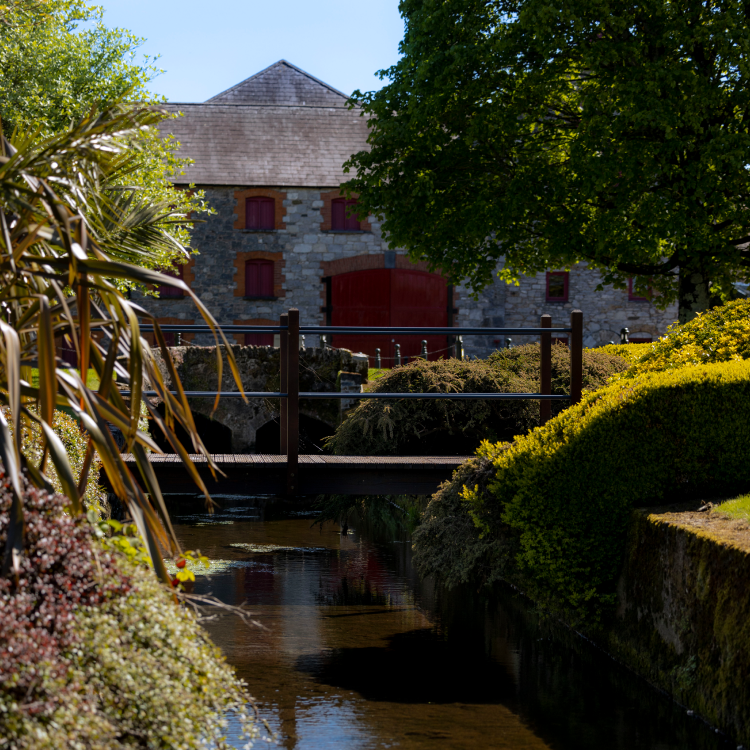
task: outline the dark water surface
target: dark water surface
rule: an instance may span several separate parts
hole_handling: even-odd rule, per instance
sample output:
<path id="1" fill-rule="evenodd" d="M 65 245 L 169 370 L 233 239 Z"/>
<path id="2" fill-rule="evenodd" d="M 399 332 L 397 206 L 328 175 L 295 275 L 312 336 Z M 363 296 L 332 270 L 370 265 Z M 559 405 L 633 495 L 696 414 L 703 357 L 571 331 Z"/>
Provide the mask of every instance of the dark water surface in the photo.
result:
<path id="1" fill-rule="evenodd" d="M 214 561 L 215 574 L 197 579 L 195 592 L 212 593 L 228 603 L 245 605 L 266 629 L 248 628 L 237 616 L 222 614 L 206 627 L 250 688 L 280 747 L 299 750 L 394 748 L 493 748 L 583 750 L 704 750 L 737 747 L 572 633 L 539 619 L 528 601 L 508 590 L 489 599 L 467 592 L 449 595 L 420 580 L 412 568 L 410 543 L 402 541 L 371 542 L 351 530 L 342 536 L 337 525 L 311 528 L 311 518 L 283 511 L 262 499 L 218 499 L 225 509 L 213 516 L 176 514 L 178 536 L 187 549 L 199 549 Z"/>

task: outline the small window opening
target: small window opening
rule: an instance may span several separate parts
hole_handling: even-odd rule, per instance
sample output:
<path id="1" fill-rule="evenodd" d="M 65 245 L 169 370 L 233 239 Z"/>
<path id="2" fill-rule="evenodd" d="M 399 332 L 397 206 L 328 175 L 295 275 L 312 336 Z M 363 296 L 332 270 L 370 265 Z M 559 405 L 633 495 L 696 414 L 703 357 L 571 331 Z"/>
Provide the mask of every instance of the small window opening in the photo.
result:
<path id="1" fill-rule="evenodd" d="M 337 231 L 360 231 L 360 222 L 356 216 L 349 217 L 347 214 L 348 210 L 357 203 L 356 199 L 349 199 L 339 198 L 333 200 L 331 206 L 331 229 Z"/>
<path id="2" fill-rule="evenodd" d="M 261 197 L 252 197 L 246 199 L 245 228 L 252 230 L 264 230 L 269 231 L 275 229 L 275 201 L 273 198 Z"/>
<path id="3" fill-rule="evenodd" d="M 546 285 L 546 301 L 551 302 L 568 302 L 569 275 L 568 272 L 547 272 Z"/>
<path id="4" fill-rule="evenodd" d="M 274 265 L 273 261 L 267 260 L 247 260 L 245 267 L 245 296 L 256 298 L 274 298 Z"/>
<path id="5" fill-rule="evenodd" d="M 628 297 L 629 301 L 638 301 L 649 302 L 650 300 L 648 296 L 643 296 L 634 292 L 635 285 L 635 280 L 632 276 L 628 280 Z"/>
<path id="6" fill-rule="evenodd" d="M 182 290 L 176 287 L 168 285 L 158 285 L 159 298 L 183 298 L 184 294 Z M 163 272 L 166 275 L 183 281 L 184 275 L 184 269 L 183 265 L 177 265 L 171 270 Z"/>

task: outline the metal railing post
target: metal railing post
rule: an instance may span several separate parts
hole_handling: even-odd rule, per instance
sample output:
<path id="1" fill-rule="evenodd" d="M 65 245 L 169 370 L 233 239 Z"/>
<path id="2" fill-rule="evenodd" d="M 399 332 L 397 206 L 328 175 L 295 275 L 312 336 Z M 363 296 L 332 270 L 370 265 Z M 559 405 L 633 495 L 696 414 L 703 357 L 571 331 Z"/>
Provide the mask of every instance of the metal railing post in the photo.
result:
<path id="1" fill-rule="evenodd" d="M 396 343 L 395 346 L 395 366 L 401 366 L 401 351 L 400 344 Z"/>
<path id="2" fill-rule="evenodd" d="M 551 395 L 551 333 L 543 333 L 540 338 L 541 359 L 540 364 L 540 394 L 545 395 Z M 551 417 L 551 401 L 547 400 L 540 400 L 540 425 L 544 425 Z M 552 319 L 550 315 L 541 315 L 541 328 L 552 328 Z"/>
<path id="3" fill-rule="evenodd" d="M 287 495 L 292 496 L 296 495 L 299 484 L 299 465 L 299 353 L 300 342 L 299 335 L 299 309 L 291 308 L 288 313 L 287 362 L 287 470 Z"/>
<path id="4" fill-rule="evenodd" d="M 280 354 L 280 384 L 279 388 L 280 392 L 285 392 L 287 387 L 288 360 L 287 362 L 288 352 L 287 347 L 288 335 L 288 331 L 282 330 L 280 333 L 279 350 Z M 286 455 L 287 451 L 287 422 L 288 404 L 286 399 L 280 399 L 279 413 L 280 429 L 280 455 Z M 288 326 L 288 317 L 287 313 L 280 315 L 280 326 L 284 327 Z"/>
<path id="5" fill-rule="evenodd" d="M 375 365 L 376 369 L 381 369 L 382 365 L 381 356 L 381 349 L 376 347 L 375 352 Z"/>
<path id="6" fill-rule="evenodd" d="M 579 310 L 573 310 L 571 313 L 571 326 L 570 349 L 571 363 L 570 386 L 570 399 L 571 405 L 580 402 L 582 395 L 583 365 L 582 360 L 583 342 L 582 338 L 583 330 L 583 313 Z"/>

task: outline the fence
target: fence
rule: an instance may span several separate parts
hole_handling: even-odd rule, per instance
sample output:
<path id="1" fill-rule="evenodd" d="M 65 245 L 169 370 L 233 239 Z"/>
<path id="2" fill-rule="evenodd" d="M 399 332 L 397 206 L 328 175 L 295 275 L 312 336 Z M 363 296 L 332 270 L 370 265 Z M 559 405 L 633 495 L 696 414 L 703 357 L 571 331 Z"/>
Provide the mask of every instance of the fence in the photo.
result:
<path id="1" fill-rule="evenodd" d="M 580 401 L 582 390 L 583 313 L 579 310 L 571 311 L 570 327 L 553 329 L 551 315 L 542 315 L 540 328 L 447 328 L 300 326 L 298 309 L 292 309 L 280 316 L 279 326 L 226 325 L 223 330 L 238 333 L 267 333 L 280 334 L 280 383 L 283 390 L 278 392 L 250 392 L 243 394 L 250 398 L 280 398 L 280 453 L 286 457 L 287 494 L 295 495 L 299 468 L 299 399 L 423 399 L 540 400 L 540 423 L 544 424 L 551 416 L 551 401 L 556 400 L 570 400 L 571 405 Z M 539 335 L 541 340 L 540 393 L 375 393 L 299 392 L 299 336 L 306 334 L 322 335 L 337 334 L 381 335 L 422 335 L 426 334 L 456 336 L 460 332 L 460 336 L 515 335 Z M 571 362 L 569 395 L 555 395 L 551 393 L 551 355 L 553 334 L 570 334 L 569 345 Z M 164 325 L 159 328 L 165 332 L 184 333 L 187 327 L 178 325 Z M 215 397 L 217 392 L 201 391 L 185 391 L 188 397 Z M 205 325 L 189 325 L 190 333 L 210 332 L 210 327 Z M 242 397 L 238 391 L 218 391 L 221 397 Z M 159 396 L 156 391 L 145 391 L 143 396 Z M 152 326 L 143 325 L 142 331 L 154 330 Z"/>

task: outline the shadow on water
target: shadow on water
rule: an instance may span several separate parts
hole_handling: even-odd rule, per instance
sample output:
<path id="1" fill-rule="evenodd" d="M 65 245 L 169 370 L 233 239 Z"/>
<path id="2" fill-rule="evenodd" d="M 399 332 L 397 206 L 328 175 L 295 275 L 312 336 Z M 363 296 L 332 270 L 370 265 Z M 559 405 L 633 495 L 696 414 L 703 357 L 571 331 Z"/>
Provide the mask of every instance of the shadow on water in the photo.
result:
<path id="1" fill-rule="evenodd" d="M 233 605 L 244 602 L 266 630 L 249 630 L 233 616 L 220 615 L 206 627 L 245 680 L 283 747 L 298 750 L 388 748 L 552 748 L 562 750 L 713 750 L 737 747 L 576 635 L 539 616 L 530 602 L 508 588 L 485 598 L 470 591 L 448 593 L 418 579 L 412 566 L 410 544 L 400 541 L 373 542 L 353 532 L 342 536 L 334 525 L 313 528 L 302 510 L 269 501 L 225 498 L 224 509 L 211 517 L 194 510 L 178 519 L 178 534 L 186 548 L 199 548 L 216 562 L 214 576 L 197 578 L 196 591 L 213 593 Z"/>

